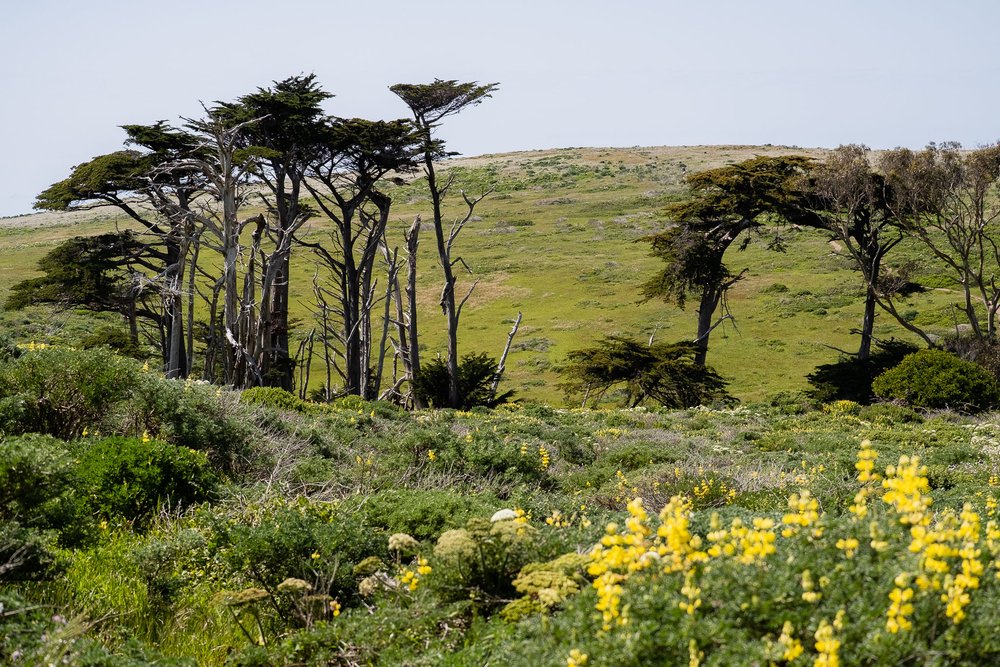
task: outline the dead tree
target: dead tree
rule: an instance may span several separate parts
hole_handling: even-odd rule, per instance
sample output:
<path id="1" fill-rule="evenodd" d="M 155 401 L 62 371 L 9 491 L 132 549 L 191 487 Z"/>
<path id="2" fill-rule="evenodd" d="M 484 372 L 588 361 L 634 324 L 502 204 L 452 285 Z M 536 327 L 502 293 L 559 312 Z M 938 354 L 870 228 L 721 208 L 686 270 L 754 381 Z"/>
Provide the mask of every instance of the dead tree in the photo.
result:
<path id="1" fill-rule="evenodd" d="M 329 126 L 323 145 L 316 150 L 317 159 L 310 167 L 310 179 L 304 182 L 319 209 L 333 224 L 328 243 L 302 243 L 314 250 L 330 272 L 333 288 L 325 293 L 329 296 L 336 294 L 336 306 L 324 305 L 324 312 L 335 312 L 341 324 L 337 337 L 344 357 L 343 382 L 344 393 L 373 398 L 371 353 L 373 348 L 371 310 L 377 300 L 375 293 L 375 262 L 383 241 L 392 203 L 391 198 L 378 189 L 379 181 L 389 173 L 401 173 L 414 169 L 418 146 L 411 122 L 401 120 L 385 122 L 360 119 L 336 119 Z"/>
<path id="2" fill-rule="evenodd" d="M 470 213 L 452 225 L 450 232 L 446 232 L 442 203 L 454 181 L 453 173 L 448 177 L 443 185 L 438 184 L 434 161 L 451 155 L 445 151 L 443 142 L 433 136 L 443 119 L 468 107 L 477 105 L 493 94 L 499 84 L 459 83 L 453 80 L 436 80 L 429 84 L 396 84 L 389 89 L 402 99 L 410 109 L 422 142 L 423 165 L 431 198 L 437 252 L 443 278 L 441 307 L 447 321 L 448 345 L 449 407 L 457 407 L 461 402 L 459 383 L 458 330 L 461 310 L 475 286 L 460 300 L 456 299 L 455 266 L 463 261 L 452 257 L 452 246 L 458 234 L 471 217 L 471 212 L 486 193 L 477 198 L 470 198 L 462 192 Z"/>

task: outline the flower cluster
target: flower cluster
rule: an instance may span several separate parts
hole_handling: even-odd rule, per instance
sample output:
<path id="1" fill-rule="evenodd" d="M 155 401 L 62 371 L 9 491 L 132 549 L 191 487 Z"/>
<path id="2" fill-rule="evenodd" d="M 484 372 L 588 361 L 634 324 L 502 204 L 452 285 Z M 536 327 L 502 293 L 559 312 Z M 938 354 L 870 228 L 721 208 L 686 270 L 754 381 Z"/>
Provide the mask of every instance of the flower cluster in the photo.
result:
<path id="1" fill-rule="evenodd" d="M 407 586 L 410 591 L 414 591 L 418 588 L 421 578 L 431 573 L 432 569 L 426 558 L 421 557 L 417 559 L 417 567 L 414 569 L 404 568 L 400 577 L 400 583 Z"/>

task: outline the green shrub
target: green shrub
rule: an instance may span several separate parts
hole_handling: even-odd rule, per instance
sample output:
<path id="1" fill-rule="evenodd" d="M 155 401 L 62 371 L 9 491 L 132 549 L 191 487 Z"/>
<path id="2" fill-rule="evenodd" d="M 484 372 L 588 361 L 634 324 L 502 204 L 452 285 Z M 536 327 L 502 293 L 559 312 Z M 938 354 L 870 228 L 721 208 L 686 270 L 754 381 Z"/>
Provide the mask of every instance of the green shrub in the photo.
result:
<path id="1" fill-rule="evenodd" d="M 902 400 L 915 408 L 948 408 L 968 412 L 980 412 L 996 406 L 1000 401 L 1000 387 L 994 377 L 987 371 L 974 363 L 965 361 L 950 353 L 939 350 L 923 350 L 906 356 L 897 366 L 877 377 L 872 386 L 874 392 L 881 398 Z"/>
<path id="2" fill-rule="evenodd" d="M 214 544 L 231 577 L 248 578 L 263 589 L 274 590 L 284 579 L 297 578 L 311 583 L 315 594 L 327 595 L 347 606 L 357 595 L 357 581 L 353 571 L 355 565 L 370 556 L 387 557 L 387 540 L 384 534 L 359 520 L 357 514 L 336 511 L 328 505 L 303 502 L 297 505 L 265 509 L 253 525 L 216 522 Z"/>
<path id="3" fill-rule="evenodd" d="M 291 412 L 306 413 L 310 411 L 310 404 L 300 399 L 292 393 L 278 387 L 254 387 L 243 391 L 240 396 L 240 400 L 245 403 L 261 405 L 280 410 Z"/>
<path id="4" fill-rule="evenodd" d="M 524 523 L 508 520 L 494 522 L 484 519 L 473 519 L 463 528 L 446 531 L 440 535 L 433 550 L 432 573 L 428 579 L 429 585 L 443 599 L 452 601 L 474 599 L 488 609 L 494 608 L 518 596 L 513 582 L 523 566 L 539 559 L 538 546 L 538 529 Z"/>
<path id="5" fill-rule="evenodd" d="M 45 531 L 27 528 L 14 521 L 0 522 L 0 584 L 7 582 L 48 579 L 56 571 L 57 555 L 56 533 L 52 531 Z"/>
<path id="6" fill-rule="evenodd" d="M 472 517 L 492 514 L 499 506 L 499 499 L 487 496 L 466 496 L 445 490 L 422 490 L 394 489 L 357 499 L 368 524 L 384 529 L 388 533 L 406 533 L 420 540 L 428 540 L 447 529 L 463 526 Z"/>
<path id="7" fill-rule="evenodd" d="M 844 356 L 835 363 L 820 365 L 807 378 L 812 388 L 807 392 L 810 397 L 822 403 L 827 403 L 839 400 L 849 400 L 864 405 L 871 403 L 873 398 L 872 383 L 877 376 L 899 364 L 905 356 L 917 351 L 916 347 L 908 343 L 892 340 L 877 345 L 877 349 L 868 358 L 863 360 L 853 356 Z"/>
<path id="8" fill-rule="evenodd" d="M 102 326 L 80 340 L 80 344 L 83 349 L 90 349 L 105 346 L 121 355 L 141 360 L 147 356 L 141 346 L 128 335 L 121 327 L 109 326 Z"/>
<path id="9" fill-rule="evenodd" d="M 137 385 L 139 372 L 135 362 L 117 355 L 105 348 L 80 351 L 61 348 L 44 348 L 30 351 L 0 365 L 0 423 L 8 434 L 35 432 L 48 434 L 68 440 L 78 437 L 86 427 L 93 427 L 107 415 L 115 404 L 130 395 Z"/>
<path id="10" fill-rule="evenodd" d="M 72 546 L 84 540 L 92 527 L 92 521 L 84 504 L 85 500 L 79 492 L 74 460 L 65 443 L 50 436 L 28 435 L 0 440 L 0 523 L 16 522 L 27 529 L 58 531 L 60 542 L 66 546 Z"/>
<path id="11" fill-rule="evenodd" d="M 166 380 L 154 374 L 144 374 L 142 380 L 141 396 L 128 408 L 139 413 L 126 418 L 138 422 L 131 432 L 157 434 L 171 444 L 204 452 L 215 466 L 227 472 L 235 470 L 248 453 L 254 425 L 246 414 L 241 414 L 239 404 L 219 388 L 208 384 L 189 380 Z"/>
<path id="12" fill-rule="evenodd" d="M 478 406 L 493 407 L 508 402 L 514 392 L 507 392 L 496 396 L 492 396 L 492 384 L 496 373 L 497 361 L 484 353 L 464 355 L 461 359 L 458 367 L 459 380 L 459 406 L 449 406 L 449 376 L 445 360 L 439 358 L 424 362 L 414 384 L 414 393 L 435 408 L 450 407 L 466 410 Z"/>
<path id="13" fill-rule="evenodd" d="M 218 483 L 206 456 L 199 452 L 157 441 L 119 437 L 112 437 L 94 441 L 84 440 L 79 443 L 79 463 L 78 474 L 96 512 L 106 518 L 122 517 L 141 525 L 163 504 L 173 507 L 188 505 L 209 499 Z"/>

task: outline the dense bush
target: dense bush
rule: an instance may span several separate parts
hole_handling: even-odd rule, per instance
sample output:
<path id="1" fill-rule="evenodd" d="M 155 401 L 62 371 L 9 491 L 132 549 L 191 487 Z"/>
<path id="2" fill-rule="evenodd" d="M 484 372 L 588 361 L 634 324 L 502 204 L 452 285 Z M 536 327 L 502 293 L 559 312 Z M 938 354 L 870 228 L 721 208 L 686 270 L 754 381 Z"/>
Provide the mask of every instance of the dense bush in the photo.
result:
<path id="1" fill-rule="evenodd" d="M 166 380 L 154 374 L 144 374 L 142 378 L 141 394 L 127 409 L 138 414 L 127 416 L 127 420 L 139 422 L 133 427 L 133 432 L 157 434 L 171 444 L 204 452 L 215 466 L 227 472 L 235 471 L 248 452 L 254 426 L 248 414 L 242 413 L 235 395 L 208 384 L 189 380 Z"/>
<path id="2" fill-rule="evenodd" d="M 443 490 L 426 490 L 392 489 L 356 499 L 359 508 L 366 518 L 366 522 L 390 533 L 406 533 L 420 540 L 429 540 L 446 529 L 461 527 L 472 517 L 490 515 L 499 507 L 499 499 L 487 496 L 466 496 Z"/>
<path id="3" fill-rule="evenodd" d="M 680 408 L 733 400 L 725 390 L 726 381 L 711 368 L 695 363 L 696 346 L 689 342 L 648 344 L 618 336 L 608 336 L 593 347 L 573 351 L 568 355 L 569 360 L 562 373 L 565 378 L 561 385 L 567 396 L 589 398 L 595 406 L 609 390 L 616 389 L 623 392 L 625 407 L 634 407 L 646 403 L 667 407 Z"/>
<path id="4" fill-rule="evenodd" d="M 246 403 L 265 406 L 276 409 L 291 412 L 306 413 L 310 411 L 311 405 L 289 392 L 278 387 L 254 387 L 243 391 L 240 396 L 240 400 Z"/>
<path id="5" fill-rule="evenodd" d="M 423 363 L 419 374 L 414 382 L 414 392 L 432 407 L 453 407 L 466 410 L 478 406 L 492 407 L 508 402 L 514 392 L 506 392 L 495 397 L 492 393 L 492 384 L 495 377 L 497 366 L 496 360 L 483 353 L 464 355 L 459 364 L 459 395 L 460 405 L 449 406 L 449 376 L 445 360 L 438 358 Z"/>
<path id="6" fill-rule="evenodd" d="M 47 347 L 33 350 L 0 364 L 0 427 L 8 434 L 36 432 L 49 434 L 68 440 L 78 437 L 86 427 L 95 427 L 109 412 L 115 404 L 130 395 L 138 383 L 139 369 L 135 362 L 116 355 L 105 347 L 82 351 Z"/>
<path id="7" fill-rule="evenodd" d="M 357 514 L 337 511 L 329 505 L 308 503 L 303 500 L 301 504 L 262 509 L 260 517 L 251 524 L 215 523 L 212 547 L 217 553 L 211 558 L 223 562 L 230 578 L 246 578 L 266 590 L 274 590 L 284 579 L 295 578 L 309 582 L 315 594 L 322 594 L 338 600 L 346 606 L 356 598 L 358 581 L 353 569 L 356 564 L 370 556 L 386 557 L 386 535 L 361 522 Z"/>
<path id="8" fill-rule="evenodd" d="M 49 436 L 28 435 L 20 437 L 0 439 L 0 523 L 16 522 L 27 529 L 57 531 L 63 544 L 69 546 L 78 544 L 87 536 L 92 524 L 83 496 L 79 493 L 75 462 L 65 443 Z"/>
<path id="9" fill-rule="evenodd" d="M 974 363 L 965 361 L 950 353 L 939 350 L 923 350 L 906 356 L 897 366 L 877 377 L 871 388 L 881 398 L 902 400 L 915 408 L 949 408 L 966 412 L 978 412 L 992 408 L 1000 404 L 1000 389 L 995 378 L 987 371 Z"/>
<path id="10" fill-rule="evenodd" d="M 899 364 L 906 355 L 916 352 L 917 348 L 912 344 L 891 340 L 877 344 L 877 349 L 866 359 L 860 359 L 855 356 L 845 356 L 836 362 L 819 366 L 807 378 L 812 387 L 808 393 L 811 398 L 824 403 L 840 400 L 847 400 L 864 405 L 871 403 L 874 397 L 871 385 L 877 376 Z"/>
<path id="11" fill-rule="evenodd" d="M 78 476 L 94 511 L 106 518 L 120 517 L 141 525 L 162 505 L 173 507 L 188 505 L 210 499 L 218 479 L 210 468 L 207 457 L 199 452 L 153 440 L 113 437 L 93 441 L 85 439 L 78 446 Z"/>
<path id="12" fill-rule="evenodd" d="M 98 328 L 81 340 L 80 344 L 83 349 L 88 349 L 105 346 L 121 355 L 137 359 L 143 360 L 147 355 L 140 345 L 130 337 L 128 333 L 120 327 L 106 325 Z"/>

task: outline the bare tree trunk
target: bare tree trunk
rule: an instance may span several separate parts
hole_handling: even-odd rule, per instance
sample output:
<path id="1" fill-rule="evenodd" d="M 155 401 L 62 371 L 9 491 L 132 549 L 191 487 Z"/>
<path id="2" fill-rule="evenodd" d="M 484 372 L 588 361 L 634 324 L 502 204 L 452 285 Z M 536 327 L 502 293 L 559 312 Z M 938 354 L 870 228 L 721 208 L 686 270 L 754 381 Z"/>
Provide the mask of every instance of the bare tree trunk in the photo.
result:
<path id="1" fill-rule="evenodd" d="M 404 363 L 408 363 L 408 372 L 410 384 L 410 390 L 414 409 L 421 409 L 425 407 L 421 398 L 412 391 L 412 384 L 415 378 L 419 375 L 421 366 L 420 361 L 416 290 L 419 235 L 421 227 L 421 219 L 418 214 L 405 237 L 407 249 L 407 277 L 406 290 L 408 313 L 407 324 L 409 331 L 408 345 L 409 357 Z"/>
<path id="2" fill-rule="evenodd" d="M 187 354 L 187 358 L 186 377 L 190 376 L 193 368 L 194 358 L 194 313 L 196 289 L 196 277 L 201 244 L 200 243 L 200 234 L 195 234 L 192 240 L 193 245 L 191 255 L 188 279 L 187 308 L 187 338 L 186 342 Z"/>
<path id="3" fill-rule="evenodd" d="M 519 311 L 512 328 L 508 335 L 507 341 L 497 367 L 491 387 L 490 398 L 490 403 L 495 399 L 499 384 L 505 371 L 505 364 L 513 340 L 519 328 L 522 318 L 522 313 Z"/>
<path id="4" fill-rule="evenodd" d="M 866 360 L 870 357 L 873 338 L 873 331 L 876 314 L 876 305 L 877 307 L 876 295 L 871 287 L 867 287 L 866 296 L 861 332 L 861 340 L 857 356 L 858 360 Z"/>

